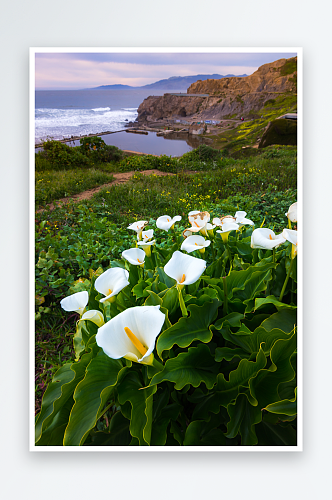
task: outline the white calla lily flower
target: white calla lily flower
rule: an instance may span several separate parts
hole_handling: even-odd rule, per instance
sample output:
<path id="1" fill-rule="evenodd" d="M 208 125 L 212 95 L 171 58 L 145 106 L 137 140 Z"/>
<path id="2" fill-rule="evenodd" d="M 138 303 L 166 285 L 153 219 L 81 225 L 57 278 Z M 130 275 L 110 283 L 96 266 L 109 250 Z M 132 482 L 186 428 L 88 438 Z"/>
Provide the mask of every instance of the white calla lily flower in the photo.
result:
<path id="1" fill-rule="evenodd" d="M 282 244 L 286 241 L 284 237 L 280 234 L 281 235 L 276 235 L 271 229 L 267 228 L 258 228 L 253 231 L 251 238 L 251 248 L 266 249 L 271 250 L 276 247 Z"/>
<path id="2" fill-rule="evenodd" d="M 190 256 L 183 253 L 179 251 L 175 251 L 170 259 L 167 263 L 164 268 L 164 272 L 169 276 L 177 281 L 177 288 L 182 289 L 184 285 L 188 285 L 196 282 L 200 277 L 204 271 L 206 267 L 206 262 L 202 259 Z"/>
<path id="3" fill-rule="evenodd" d="M 127 260 L 130 264 L 144 266 L 145 253 L 144 250 L 137 248 L 132 248 L 122 252 L 122 257 Z"/>
<path id="4" fill-rule="evenodd" d="M 89 297 L 89 295 L 87 291 L 81 291 L 68 296 L 64 298 L 60 301 L 60 304 L 63 309 L 68 312 L 74 312 L 74 311 L 82 315 L 88 303 Z"/>
<path id="5" fill-rule="evenodd" d="M 148 223 L 148 221 L 138 221 L 129 225 L 127 228 L 128 229 L 134 230 L 137 234 L 137 237 L 140 241 L 142 234 L 142 232 L 145 227 Z"/>
<path id="6" fill-rule="evenodd" d="M 206 247 L 207 247 L 211 244 L 210 240 L 205 240 L 204 236 L 197 235 L 194 235 L 187 237 L 183 242 L 181 246 L 181 250 L 184 250 L 190 253 L 196 250 L 198 250 L 202 252 L 203 253 L 204 252 Z"/>
<path id="7" fill-rule="evenodd" d="M 213 218 L 213 224 L 221 228 L 222 228 L 224 224 L 235 223 L 236 223 L 236 218 L 230 215 L 226 215 L 226 216 L 219 218 L 220 217 Z"/>
<path id="8" fill-rule="evenodd" d="M 124 269 L 119 267 L 115 267 L 107 270 L 98 277 L 95 282 L 95 288 L 97 291 L 105 296 L 99 301 L 102 303 L 106 301 L 111 301 L 115 300 L 115 296 L 124 288 L 129 284 L 129 280 L 128 282 L 129 275 L 128 271 Z"/>
<path id="9" fill-rule="evenodd" d="M 143 231 L 142 230 L 141 240 L 146 242 L 152 239 L 153 237 L 153 229 L 149 229 L 151 230 Z"/>
<path id="10" fill-rule="evenodd" d="M 182 217 L 178 215 L 172 218 L 167 215 L 163 215 L 165 216 L 160 216 L 156 221 L 156 226 L 160 229 L 166 230 L 168 233 L 169 229 L 174 229 L 174 224 L 182 219 Z"/>
<path id="11" fill-rule="evenodd" d="M 196 231 L 199 231 L 203 229 L 210 220 L 210 215 L 207 211 L 202 212 L 196 211 L 192 211 L 188 213 L 188 218 L 191 225 Z"/>
<path id="12" fill-rule="evenodd" d="M 248 224 L 249 225 L 254 225 L 254 222 L 249 219 L 246 218 L 247 213 L 243 211 L 237 211 L 235 214 L 235 222 L 241 227 L 244 225 Z"/>
<path id="13" fill-rule="evenodd" d="M 193 235 L 193 232 L 197 232 L 195 231 L 191 231 L 191 228 L 188 228 L 184 230 L 182 234 L 183 237 L 185 238 L 189 237 Z"/>
<path id="14" fill-rule="evenodd" d="M 282 237 L 283 237 L 292 244 L 292 248 L 291 257 L 293 260 L 297 254 L 297 231 L 295 230 L 288 229 L 284 229 L 282 233 Z"/>
<path id="15" fill-rule="evenodd" d="M 228 223 L 223 223 L 221 226 L 222 229 L 220 230 L 215 231 L 220 234 L 224 243 L 225 243 L 228 241 L 229 233 L 234 230 L 236 230 L 235 231 L 239 229 L 239 225 L 237 223 L 233 222 L 226 222 Z"/>
<path id="16" fill-rule="evenodd" d="M 99 327 L 100 327 L 105 323 L 103 313 L 102 315 L 101 311 L 95 310 L 90 310 L 88 311 L 87 311 L 82 315 L 80 319 L 83 320 L 87 320 L 91 321 L 97 325 Z"/>
<path id="17" fill-rule="evenodd" d="M 117 315 L 100 328 L 96 336 L 96 341 L 99 347 L 101 347 L 106 355 L 113 359 L 125 358 L 135 362 L 146 364 L 152 364 L 154 358 L 153 352 L 157 336 L 159 335 L 165 319 L 165 315 L 159 310 L 160 306 L 140 306 L 129 308 Z"/>
<path id="18" fill-rule="evenodd" d="M 285 214 L 288 219 L 292 222 L 297 222 L 297 202 L 294 202 L 289 208 L 287 213 Z"/>

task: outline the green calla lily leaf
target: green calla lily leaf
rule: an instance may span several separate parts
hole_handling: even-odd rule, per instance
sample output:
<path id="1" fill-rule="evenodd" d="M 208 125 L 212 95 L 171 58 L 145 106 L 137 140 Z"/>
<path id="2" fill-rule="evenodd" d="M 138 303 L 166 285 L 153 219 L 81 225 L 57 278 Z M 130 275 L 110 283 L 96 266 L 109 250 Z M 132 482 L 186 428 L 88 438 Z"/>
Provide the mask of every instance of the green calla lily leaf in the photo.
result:
<path id="1" fill-rule="evenodd" d="M 126 374 L 121 383 L 117 385 L 119 403 L 123 405 L 127 402 L 129 402 L 132 408 L 130 418 L 130 433 L 133 438 L 137 438 L 139 445 L 150 445 L 151 439 L 152 425 L 153 395 L 156 391 L 158 387 L 143 387 L 138 374 L 135 372 L 131 372 Z"/>
<path id="2" fill-rule="evenodd" d="M 255 430 L 255 426 L 262 420 L 261 412 L 259 408 L 251 405 L 246 395 L 244 394 L 239 394 L 235 402 L 228 405 L 227 410 L 230 416 L 230 420 L 227 426 L 227 432 L 226 437 L 233 438 L 240 434 L 241 438 L 241 446 L 256 445 L 258 441 Z"/>
<path id="3" fill-rule="evenodd" d="M 270 353 L 271 365 L 268 369 L 261 370 L 257 377 L 249 381 L 250 391 L 257 401 L 260 408 L 265 408 L 270 404 L 278 402 L 280 399 L 278 392 L 278 386 L 282 383 L 293 380 L 296 375 L 291 362 L 291 358 L 297 346 L 296 339 L 296 333 L 288 337 L 290 338 L 277 340 L 273 345 Z"/>
<path id="4" fill-rule="evenodd" d="M 271 413 L 280 414 L 289 416 L 293 416 L 297 414 L 297 413 L 296 393 L 294 399 L 287 399 L 281 400 L 270 404 L 263 408 Z"/>
<path id="5" fill-rule="evenodd" d="M 215 360 L 216 362 L 220 362 L 224 359 L 227 361 L 231 361 L 234 357 L 238 357 L 241 359 L 250 357 L 250 354 L 244 351 L 240 348 L 232 348 L 224 347 L 222 348 L 216 348 L 215 355 Z"/>
<path id="6" fill-rule="evenodd" d="M 40 438 L 36 444 L 38 446 L 63 446 L 63 439 L 65 430 L 68 423 L 70 412 L 74 403 L 72 396 L 66 402 L 60 409 L 56 414 L 51 423 L 47 428 L 42 434 Z"/>
<path id="7" fill-rule="evenodd" d="M 161 297 L 151 290 L 147 290 L 148 294 L 148 296 L 145 302 L 144 303 L 145 306 L 151 306 L 162 305 L 163 301 L 163 300 Z"/>
<path id="8" fill-rule="evenodd" d="M 121 412 L 118 411 L 113 415 L 111 419 L 109 428 L 109 432 L 98 431 L 96 432 L 91 432 L 91 443 L 85 445 L 96 446 L 126 446 L 130 444 L 132 438 L 129 431 L 129 420 L 124 417 Z"/>
<path id="9" fill-rule="evenodd" d="M 75 363 L 69 363 L 64 365 L 57 371 L 48 387 L 47 388 L 43 397 L 41 410 L 36 420 L 35 427 L 35 439 L 37 444 L 43 433 L 52 422 L 56 415 L 65 404 L 69 398 L 71 398 L 77 385 L 83 378 L 85 374 L 86 368 L 92 358 L 92 350 L 90 353 L 84 354 L 79 362 Z"/>
<path id="10" fill-rule="evenodd" d="M 213 358 L 208 347 L 204 344 L 199 344 L 198 346 L 189 348 L 187 352 L 179 354 L 176 358 L 169 359 L 166 363 L 163 370 L 155 375 L 150 382 L 150 386 L 153 386 L 164 381 L 174 382 L 176 390 L 181 390 L 187 384 L 197 387 L 203 382 L 209 390 L 215 385 L 217 379 L 218 365 Z"/>
<path id="11" fill-rule="evenodd" d="M 179 415 L 181 409 L 180 405 L 176 403 L 172 403 L 164 407 L 160 412 L 159 416 L 154 420 L 152 428 L 151 445 L 156 446 L 165 446 L 167 439 L 167 429 L 171 421 L 176 421 Z"/>
<path id="12" fill-rule="evenodd" d="M 250 380 L 256 377 L 256 376 L 266 365 L 267 359 L 261 346 L 257 354 L 256 361 L 250 361 L 247 359 L 241 359 L 236 369 L 231 371 L 229 374 L 229 378 L 227 381 L 223 373 L 219 373 L 216 388 L 216 395 L 218 398 L 219 405 L 227 406 L 231 401 L 237 397 L 242 387 L 246 387 L 249 386 Z"/>
<path id="13" fill-rule="evenodd" d="M 281 423 L 271 423 L 263 420 L 260 424 L 257 425 L 255 429 L 258 440 L 257 444 L 260 446 L 297 446 L 297 434 L 295 428 L 291 424 L 281 425 Z"/>
<path id="14" fill-rule="evenodd" d="M 286 304 L 277 300 L 274 296 L 271 295 L 265 298 L 256 298 L 254 308 L 246 308 L 246 313 L 252 312 L 252 310 L 256 311 L 258 309 L 263 306 L 268 304 L 272 304 L 276 307 L 278 311 L 282 309 L 296 309 L 295 305 Z"/>
<path id="15" fill-rule="evenodd" d="M 266 319 L 252 333 L 243 323 L 237 333 L 232 333 L 226 329 L 222 329 L 221 333 L 225 340 L 229 341 L 246 351 L 250 353 L 257 353 L 262 344 L 265 352 L 268 353 L 276 340 L 281 339 L 288 339 L 290 335 L 294 330 L 296 323 L 296 313 L 294 310 L 284 309 L 273 314 Z"/>
<path id="16" fill-rule="evenodd" d="M 194 421 L 189 424 L 186 430 L 185 437 L 183 443 L 184 446 L 221 446 L 225 445 L 225 437 L 221 429 L 215 428 L 211 426 L 209 422 L 201 421 Z"/>
<path id="17" fill-rule="evenodd" d="M 189 316 L 182 318 L 170 328 L 161 333 L 157 342 L 157 351 L 160 358 L 163 351 L 168 350 L 176 343 L 179 347 L 188 347 L 195 339 L 205 343 L 209 342 L 212 337 L 212 333 L 209 327 L 216 313 L 219 302 L 217 301 L 211 301 L 202 306 L 198 306 L 193 304 L 188 306 Z"/>
<path id="18" fill-rule="evenodd" d="M 102 350 L 88 365 L 84 379 L 77 385 L 73 396 L 75 403 L 72 409 L 64 437 L 64 446 L 81 446 L 84 442 L 89 432 L 96 424 L 99 414 L 110 397 L 114 386 L 127 368 L 123 364 L 121 360 L 116 360 L 109 358 Z"/>

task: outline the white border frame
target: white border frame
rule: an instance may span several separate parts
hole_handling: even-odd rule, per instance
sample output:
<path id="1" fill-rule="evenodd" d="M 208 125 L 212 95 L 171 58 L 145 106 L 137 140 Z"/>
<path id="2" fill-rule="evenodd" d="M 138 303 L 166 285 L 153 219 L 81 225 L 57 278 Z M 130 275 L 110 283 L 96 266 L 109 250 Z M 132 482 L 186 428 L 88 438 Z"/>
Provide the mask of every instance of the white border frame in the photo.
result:
<path id="1" fill-rule="evenodd" d="M 65 47 L 30 47 L 29 76 L 29 214 L 29 327 L 30 344 L 29 355 L 29 451 L 40 452 L 44 451 L 51 452 L 158 452 L 246 452 L 271 451 L 282 452 L 289 451 L 296 452 L 303 451 L 303 251 L 303 109 L 303 51 L 302 47 L 193 47 Z M 298 293 L 298 325 L 297 348 L 298 355 L 297 376 L 298 385 L 297 394 L 298 413 L 297 418 L 297 446 L 254 446 L 224 447 L 220 446 L 212 447 L 208 446 L 174 447 L 163 446 L 143 447 L 136 446 L 102 447 L 95 446 L 83 447 L 34 446 L 34 438 L 35 386 L 34 382 L 35 368 L 35 326 L 34 321 L 35 273 L 35 245 L 34 241 L 35 231 L 34 225 L 35 217 L 35 183 L 34 166 L 35 144 L 35 120 L 34 116 L 35 104 L 35 53 L 76 53 L 107 53 L 111 52 L 120 53 L 239 53 L 266 53 L 297 52 L 297 74 L 298 152 L 297 173 L 298 205 L 298 235 L 299 251 L 297 259 Z"/>

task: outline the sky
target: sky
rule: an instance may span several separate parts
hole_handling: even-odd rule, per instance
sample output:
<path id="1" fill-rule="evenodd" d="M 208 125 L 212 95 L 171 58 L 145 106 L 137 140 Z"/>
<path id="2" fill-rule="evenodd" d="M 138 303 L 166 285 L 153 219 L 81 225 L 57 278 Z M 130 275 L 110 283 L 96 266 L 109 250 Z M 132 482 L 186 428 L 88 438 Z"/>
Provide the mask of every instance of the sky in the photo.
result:
<path id="1" fill-rule="evenodd" d="M 91 88 L 102 85 L 120 84 L 134 86 L 142 86 L 175 76 L 186 76 L 202 74 L 240 75 L 245 74 L 249 75 L 256 71 L 261 65 L 283 58 L 287 58 L 297 56 L 294 52 L 221 53 L 211 52 L 207 53 L 155 52 L 80 52 L 39 52 L 35 51 L 35 89 L 56 90 Z"/>

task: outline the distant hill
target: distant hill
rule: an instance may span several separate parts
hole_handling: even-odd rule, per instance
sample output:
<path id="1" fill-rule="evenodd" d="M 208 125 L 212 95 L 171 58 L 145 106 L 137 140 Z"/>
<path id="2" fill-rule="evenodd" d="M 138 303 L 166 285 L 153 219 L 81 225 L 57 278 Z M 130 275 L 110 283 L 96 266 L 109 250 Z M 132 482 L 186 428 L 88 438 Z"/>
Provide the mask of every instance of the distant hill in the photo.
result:
<path id="1" fill-rule="evenodd" d="M 236 76 L 231 74 L 225 75 L 213 74 L 211 75 L 197 75 L 181 77 L 179 76 L 174 76 L 167 79 L 164 79 L 151 84 L 146 85 L 137 87 L 119 84 L 111 85 L 104 85 L 92 88 L 95 89 L 107 90 L 134 89 L 155 89 L 176 90 L 178 91 L 182 89 L 185 90 L 192 84 L 200 80 L 203 81 L 210 79 L 217 80 L 223 78 Z M 245 75 L 235 75 L 238 77 L 245 77 L 248 75 L 244 74 Z"/>
<path id="2" fill-rule="evenodd" d="M 105 85 L 92 88 L 88 89 L 89 90 L 100 89 L 104 90 L 103 89 L 107 90 L 112 89 L 116 90 L 127 89 L 131 89 L 136 88 L 131 86 L 119 84 L 114 84 L 116 85 Z"/>

